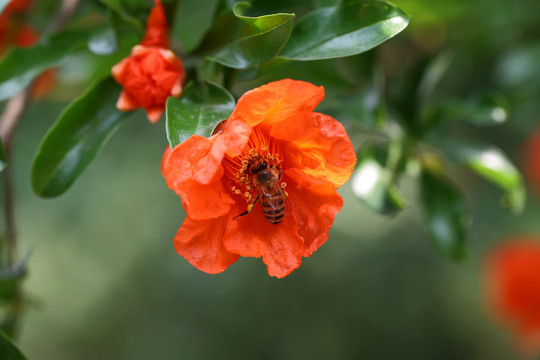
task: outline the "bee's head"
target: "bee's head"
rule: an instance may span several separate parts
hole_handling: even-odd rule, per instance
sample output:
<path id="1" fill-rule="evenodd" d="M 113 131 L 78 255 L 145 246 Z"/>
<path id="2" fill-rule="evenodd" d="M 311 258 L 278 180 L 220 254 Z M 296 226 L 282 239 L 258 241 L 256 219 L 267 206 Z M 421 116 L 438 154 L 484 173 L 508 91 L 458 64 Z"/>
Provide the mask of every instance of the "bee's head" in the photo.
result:
<path id="1" fill-rule="evenodd" d="M 250 168 L 250 172 L 253 174 L 255 174 L 263 170 L 267 169 L 268 165 L 268 164 L 266 160 L 258 160 L 257 162 L 253 164 Z"/>

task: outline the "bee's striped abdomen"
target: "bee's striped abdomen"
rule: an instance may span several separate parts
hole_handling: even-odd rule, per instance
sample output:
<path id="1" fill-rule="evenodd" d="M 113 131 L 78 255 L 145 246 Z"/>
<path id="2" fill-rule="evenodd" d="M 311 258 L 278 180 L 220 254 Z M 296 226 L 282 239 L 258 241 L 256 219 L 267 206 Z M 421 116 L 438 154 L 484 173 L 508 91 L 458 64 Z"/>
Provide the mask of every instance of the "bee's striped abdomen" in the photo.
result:
<path id="1" fill-rule="evenodd" d="M 281 222 L 284 216 L 285 212 L 285 207 L 284 203 L 283 194 L 279 191 L 271 195 L 261 196 L 260 200 L 263 213 L 264 216 L 267 221 L 272 224 L 277 224 Z"/>

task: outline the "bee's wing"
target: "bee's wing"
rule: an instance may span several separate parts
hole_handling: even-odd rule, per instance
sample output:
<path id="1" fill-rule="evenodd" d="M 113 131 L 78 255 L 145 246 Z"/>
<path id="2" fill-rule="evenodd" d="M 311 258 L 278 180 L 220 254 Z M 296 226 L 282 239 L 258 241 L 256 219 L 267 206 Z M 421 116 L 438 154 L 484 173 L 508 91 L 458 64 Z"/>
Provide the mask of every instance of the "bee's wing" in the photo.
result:
<path id="1" fill-rule="evenodd" d="M 285 216 L 292 215 L 293 211 L 292 205 L 287 193 L 280 185 L 279 188 L 283 195 L 285 203 Z"/>
<path id="2" fill-rule="evenodd" d="M 277 192 L 280 196 L 284 203 L 276 202 L 266 202 L 266 206 L 270 207 L 274 210 L 281 210 L 284 206 L 284 215 L 288 215 L 292 214 L 292 206 L 287 194 L 285 190 L 281 187 L 279 182 L 275 179 L 270 187 L 265 187 L 263 186 L 258 188 L 260 194 L 262 198 L 274 198 Z"/>

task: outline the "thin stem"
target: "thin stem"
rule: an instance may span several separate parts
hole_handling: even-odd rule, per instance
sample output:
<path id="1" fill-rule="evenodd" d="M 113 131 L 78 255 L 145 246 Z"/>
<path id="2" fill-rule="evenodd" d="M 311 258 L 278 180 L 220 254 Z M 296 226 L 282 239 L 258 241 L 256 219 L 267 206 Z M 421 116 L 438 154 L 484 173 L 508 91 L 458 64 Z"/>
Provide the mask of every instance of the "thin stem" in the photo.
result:
<path id="1" fill-rule="evenodd" d="M 15 210 L 14 201 L 14 192 L 12 180 L 12 166 L 8 165 L 3 172 L 4 184 L 4 205 L 6 229 L 6 244 L 5 248 L 6 250 L 7 268 L 10 268 L 14 264 L 16 244 Z M 9 162 L 10 161 L 9 157 L 6 153 Z"/>
<path id="2" fill-rule="evenodd" d="M 12 169 L 11 146 L 15 131 L 26 105 L 28 98 L 28 91 L 24 91 L 9 100 L 0 119 L 0 136 L 2 137 L 7 163 L 3 173 L 4 183 L 4 209 L 5 215 L 7 266 L 10 267 L 14 264 L 16 248 L 15 204 L 14 199 L 13 173 Z"/>
<path id="3" fill-rule="evenodd" d="M 52 20 L 47 29 L 47 33 L 53 33 L 57 32 L 62 29 L 69 20 L 73 15 L 80 1 L 81 0 L 63 0 L 59 11 L 57 16 Z"/>

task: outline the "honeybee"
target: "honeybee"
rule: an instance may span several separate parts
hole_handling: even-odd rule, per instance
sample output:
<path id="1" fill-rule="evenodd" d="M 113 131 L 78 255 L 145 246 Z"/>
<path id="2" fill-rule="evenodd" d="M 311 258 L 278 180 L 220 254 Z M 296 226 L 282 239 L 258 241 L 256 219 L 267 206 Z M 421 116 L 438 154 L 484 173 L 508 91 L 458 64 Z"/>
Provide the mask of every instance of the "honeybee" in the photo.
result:
<path id="1" fill-rule="evenodd" d="M 251 212 L 256 202 L 260 200 L 261 209 L 266 220 L 272 224 L 277 224 L 281 222 L 285 214 L 285 202 L 287 199 L 287 194 L 282 188 L 279 183 L 282 175 L 282 170 L 276 165 L 269 165 L 265 159 L 260 159 L 249 166 L 248 170 L 253 176 L 253 183 L 258 195 L 254 202 L 248 206 L 248 210 L 235 217 L 246 215 Z"/>

